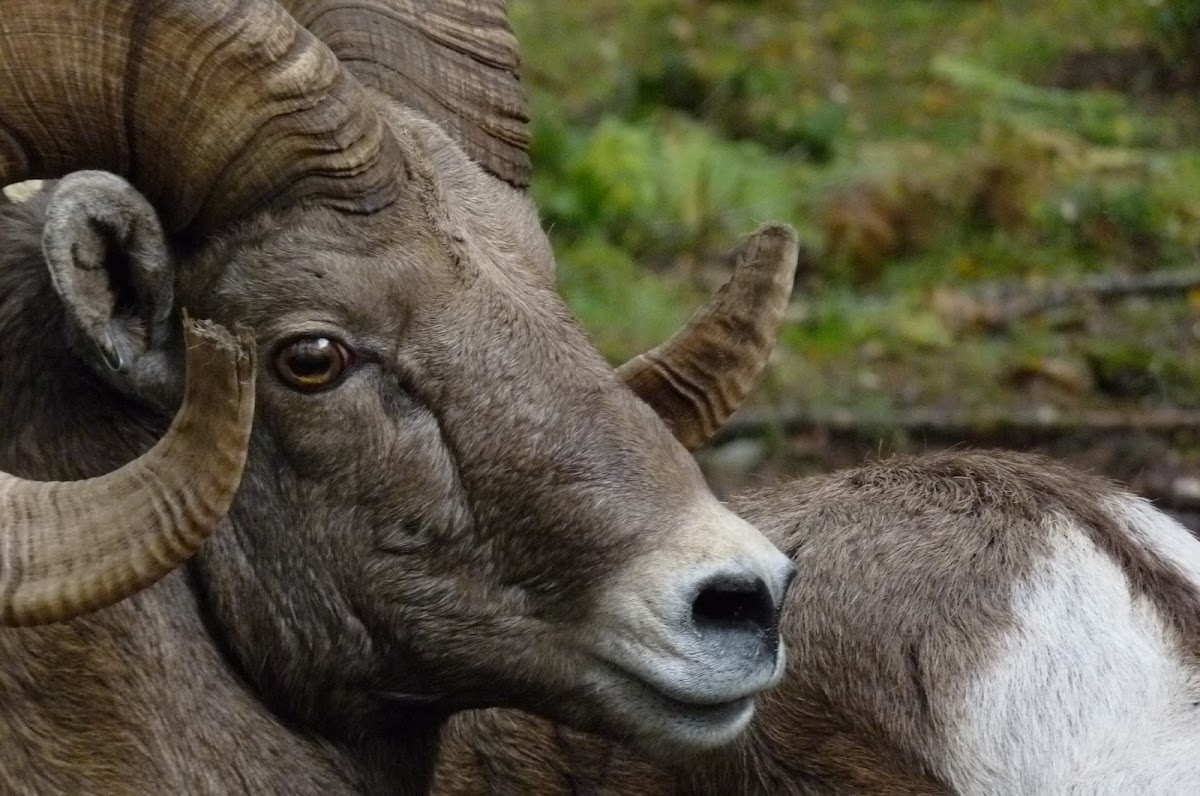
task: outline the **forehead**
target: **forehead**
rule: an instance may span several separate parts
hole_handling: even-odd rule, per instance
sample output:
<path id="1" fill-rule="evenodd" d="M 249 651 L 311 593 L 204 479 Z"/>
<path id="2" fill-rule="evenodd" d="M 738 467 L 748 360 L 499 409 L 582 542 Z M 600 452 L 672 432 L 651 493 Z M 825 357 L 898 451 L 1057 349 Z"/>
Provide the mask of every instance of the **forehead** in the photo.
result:
<path id="1" fill-rule="evenodd" d="M 274 218 L 237 244 L 216 289 L 220 302 L 268 337 L 296 331 L 298 326 L 326 325 L 388 336 L 399 333 L 415 313 L 436 314 L 453 308 L 452 316 L 477 315 L 498 311 L 507 316 L 523 315 L 554 293 L 552 270 L 545 268 L 539 247 L 529 245 L 521 224 L 505 225 L 479 215 L 475 223 L 465 222 L 448 227 L 432 222 L 428 208 L 411 198 L 386 212 L 367 216 L 353 216 L 322 209 L 303 209 Z"/>
<path id="2" fill-rule="evenodd" d="M 350 216 L 320 209 L 295 212 L 276 219 L 250 240 L 243 240 L 222 273 L 216 292 L 226 306 L 237 309 L 242 319 L 265 331 L 295 318 L 338 325 L 375 327 L 396 322 L 415 301 L 431 302 L 454 291 L 462 282 L 461 270 L 428 225 L 422 225 L 420 215 L 400 212 L 374 216 Z"/>
<path id="3" fill-rule="evenodd" d="M 555 292 L 553 255 L 529 196 L 484 174 L 432 126 L 415 123 L 402 129 L 412 156 L 403 175 L 405 188 L 394 205 L 371 215 L 352 215 L 318 207 L 301 207 L 266 215 L 246 226 L 240 241 L 233 242 L 217 290 L 226 306 L 237 306 L 243 319 L 261 328 L 292 314 L 325 314 L 327 322 L 369 327 L 405 321 L 396 315 L 415 308 L 434 311 L 455 302 L 463 312 L 474 314 L 479 297 L 494 310 L 521 315 L 535 294 L 542 294 L 541 304 Z"/>

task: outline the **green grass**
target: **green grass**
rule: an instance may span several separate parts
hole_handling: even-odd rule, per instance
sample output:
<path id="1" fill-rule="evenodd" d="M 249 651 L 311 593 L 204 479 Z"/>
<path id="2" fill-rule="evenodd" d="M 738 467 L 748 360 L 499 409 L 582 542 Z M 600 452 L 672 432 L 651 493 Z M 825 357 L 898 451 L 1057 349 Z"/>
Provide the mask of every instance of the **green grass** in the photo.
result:
<path id="1" fill-rule="evenodd" d="M 1111 269 L 1135 272 L 1193 263 L 1200 240 L 1200 111 L 1192 98 L 1053 88 L 1047 78 L 1068 51 L 1177 42 L 1183 23 L 1150 4 L 1120 0 L 861 0 L 855 3 L 809 0 L 602 0 L 590 3 L 514 0 L 510 6 L 534 111 L 534 191 L 560 259 L 562 290 L 606 355 L 616 362 L 660 341 L 704 299 L 701 275 L 719 272 L 718 255 L 764 220 L 795 224 L 815 263 L 792 323 L 784 330 L 771 392 L 774 400 L 879 408 L 903 404 L 1004 405 L 1035 399 L 1070 406 L 1112 402 L 1200 401 L 1200 303 L 1196 301 L 1129 301 L 1031 319 L 998 335 L 949 320 L 937 296 L 995 281 L 1052 284 Z M 863 243 L 829 248 L 839 206 L 884 217 L 903 244 L 872 253 Z M 1062 363 L 1085 375 L 1085 389 L 1034 392 L 1012 373 L 1035 371 L 1038 362 Z M 1145 371 L 1147 390 L 1131 395 L 1103 389 L 1105 364 Z M 1164 0 L 1169 9 L 1190 8 L 1184 0 Z"/>

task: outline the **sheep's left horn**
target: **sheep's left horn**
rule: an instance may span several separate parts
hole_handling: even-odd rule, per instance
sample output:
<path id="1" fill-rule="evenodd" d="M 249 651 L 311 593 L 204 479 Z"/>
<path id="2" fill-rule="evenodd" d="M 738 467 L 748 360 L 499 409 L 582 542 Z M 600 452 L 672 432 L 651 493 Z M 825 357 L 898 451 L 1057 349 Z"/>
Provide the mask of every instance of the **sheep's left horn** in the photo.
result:
<path id="1" fill-rule="evenodd" d="M 76 482 L 34 482 L 0 473 L 0 625 L 19 626 L 61 621 L 108 606 L 158 581 L 192 555 L 218 525 L 237 492 L 245 462 L 254 411 L 255 348 L 248 333 L 235 336 L 215 324 L 185 320 L 186 382 L 183 403 L 165 436 L 145 454 L 110 474 Z"/>
<path id="2" fill-rule="evenodd" d="M 768 360 L 791 294 L 798 257 L 798 237 L 791 226 L 775 224 L 762 227 L 735 250 L 736 266 L 732 276 L 711 301 L 698 310 L 683 329 L 665 343 L 623 364 L 617 371 L 628 387 L 660 415 L 683 445 L 693 451 L 709 440 L 749 396 Z"/>

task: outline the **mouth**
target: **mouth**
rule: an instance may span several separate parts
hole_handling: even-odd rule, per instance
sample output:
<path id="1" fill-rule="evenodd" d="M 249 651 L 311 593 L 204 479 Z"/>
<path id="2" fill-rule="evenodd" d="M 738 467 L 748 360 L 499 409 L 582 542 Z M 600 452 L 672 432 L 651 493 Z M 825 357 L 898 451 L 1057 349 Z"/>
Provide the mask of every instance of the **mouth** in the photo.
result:
<path id="1" fill-rule="evenodd" d="M 667 748 L 680 751 L 702 751 L 726 745 L 732 741 L 746 728 L 754 714 L 756 693 L 721 702 L 683 700 L 665 693 L 650 682 L 626 668 L 598 657 L 597 687 L 617 709 L 623 723 L 636 729 L 633 741 L 642 747 L 657 751 Z"/>

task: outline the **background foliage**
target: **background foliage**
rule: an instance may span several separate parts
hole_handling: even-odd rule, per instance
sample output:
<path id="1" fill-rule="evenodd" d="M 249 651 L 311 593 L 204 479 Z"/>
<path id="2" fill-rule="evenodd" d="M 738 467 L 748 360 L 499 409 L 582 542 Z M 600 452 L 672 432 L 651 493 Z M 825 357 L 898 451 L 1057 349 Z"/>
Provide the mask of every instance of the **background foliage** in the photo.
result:
<path id="1" fill-rule="evenodd" d="M 888 430 L 890 417 L 915 408 L 951 413 L 1035 411 L 1052 418 L 1097 409 L 1131 412 L 1170 406 L 1200 407 L 1200 291 L 1187 288 L 1110 298 L 1085 288 L 1119 276 L 1135 282 L 1148 274 L 1194 268 L 1200 237 L 1200 0 L 596 0 L 586 3 L 516 0 L 510 5 L 534 108 L 535 193 L 560 258 L 562 288 L 609 358 L 619 361 L 662 340 L 726 276 L 722 253 L 763 220 L 788 220 L 804 240 L 797 294 L 768 383 L 751 412 L 850 412 L 869 417 L 891 447 L 903 447 Z M 751 465 L 788 453 L 781 435 L 767 435 Z M 1171 449 L 1190 455 L 1197 441 L 1185 434 Z M 1054 289 L 1069 291 L 1067 300 L 1040 302 Z"/>

